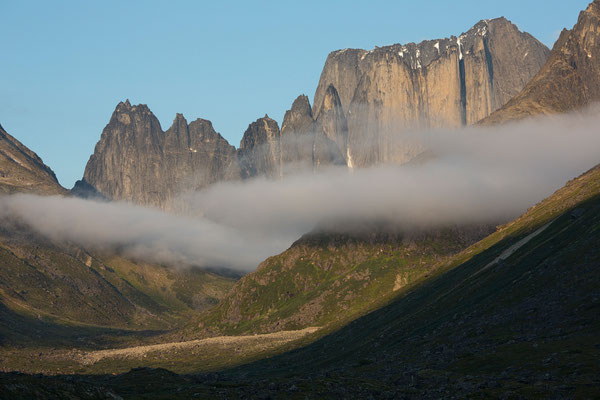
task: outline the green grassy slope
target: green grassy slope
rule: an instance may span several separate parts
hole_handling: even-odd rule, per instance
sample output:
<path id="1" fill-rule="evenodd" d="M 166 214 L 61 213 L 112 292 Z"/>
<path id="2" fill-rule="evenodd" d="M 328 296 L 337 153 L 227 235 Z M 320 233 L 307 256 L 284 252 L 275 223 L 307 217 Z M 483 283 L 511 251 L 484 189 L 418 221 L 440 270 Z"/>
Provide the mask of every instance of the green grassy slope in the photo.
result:
<path id="1" fill-rule="evenodd" d="M 456 257 L 446 270 L 387 306 L 353 322 L 344 328 L 310 345 L 275 358 L 243 367 L 233 372 L 285 382 L 293 381 L 303 391 L 309 391 L 308 382 L 300 377 L 313 371 L 319 371 L 310 385 L 322 394 L 336 395 L 366 393 L 372 390 L 388 394 L 434 392 L 443 397 L 452 393 L 476 394 L 481 397 L 496 396 L 513 391 L 513 396 L 542 397 L 557 393 L 566 397 L 592 397 L 600 395 L 600 325 L 598 321 L 600 308 L 600 166 L 568 183 L 569 184 L 519 218 Z M 549 222 L 548 227 L 504 260 L 492 263 L 505 250 Z M 348 387 L 335 386 L 336 394 L 326 387 L 337 380 Z"/>
<path id="2" fill-rule="evenodd" d="M 129 329 L 166 329 L 176 327 L 192 313 L 213 306 L 233 286 L 234 280 L 196 269 L 178 269 L 128 260 L 118 256 L 91 253 L 79 247 L 56 245 L 23 229 L 13 226 L 0 229 L 0 301 L 6 310 L 23 318 L 0 318 L 0 336 L 7 342 L 19 343 L 40 335 L 32 333 L 43 328 L 29 329 L 28 321 L 44 321 L 54 326 L 90 326 Z"/>
<path id="3" fill-rule="evenodd" d="M 490 232 L 490 227 L 443 228 L 435 231 L 399 235 L 384 232 L 360 235 L 318 233 L 306 235 L 286 251 L 263 262 L 256 271 L 242 278 L 220 304 L 201 318 L 200 325 L 208 330 L 231 334 L 266 332 L 304 328 L 310 326 L 340 325 L 386 302 L 399 293 L 425 277 L 438 265 Z M 189 331 L 198 330 L 195 325 Z"/>

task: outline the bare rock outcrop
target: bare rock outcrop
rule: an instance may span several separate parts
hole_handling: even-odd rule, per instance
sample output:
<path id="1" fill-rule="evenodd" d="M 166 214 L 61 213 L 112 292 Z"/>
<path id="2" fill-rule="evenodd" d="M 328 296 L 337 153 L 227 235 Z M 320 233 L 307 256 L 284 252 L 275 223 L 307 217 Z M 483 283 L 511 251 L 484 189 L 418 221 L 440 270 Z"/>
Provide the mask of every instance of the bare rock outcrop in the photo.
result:
<path id="1" fill-rule="evenodd" d="M 600 101 L 600 0 L 594 0 L 579 16 L 578 21 L 571 31 L 564 29 L 555 44 L 547 62 L 539 72 L 518 95 L 513 98 L 503 107 L 482 121 L 483 124 L 495 124 L 542 114 L 549 114 L 566 112 L 583 107 L 593 102 Z"/>
<path id="2" fill-rule="evenodd" d="M 265 115 L 249 125 L 242 138 L 238 152 L 238 156 L 241 173 L 241 177 L 245 179 L 257 176 L 265 176 L 271 178 L 276 178 L 281 176 L 281 160 L 280 137 L 280 130 L 276 121 Z"/>
<path id="3" fill-rule="evenodd" d="M 119 104 L 114 112 L 108 125 L 104 128 L 101 138 L 87 164 L 84 174 L 84 182 L 108 199 L 129 201 L 137 204 L 169 209 L 173 208 L 180 193 L 199 189 L 221 180 L 238 179 L 239 173 L 235 148 L 214 130 L 210 121 L 199 119 L 189 124 L 181 114 L 177 114 L 172 126 L 164 133 L 158 120 L 146 105 L 133 106 L 127 101 Z"/>
<path id="4" fill-rule="evenodd" d="M 310 171 L 317 172 L 322 168 L 329 165 L 346 165 L 344 158 L 333 136 L 329 137 L 328 132 L 335 136 L 335 121 L 331 121 L 329 116 L 321 121 L 314 120 L 309 101 L 305 95 L 301 95 L 293 103 L 291 109 L 285 113 L 281 134 L 282 168 L 284 175 L 304 171 Z"/>
<path id="5" fill-rule="evenodd" d="M 13 193 L 30 193 L 50 195 L 59 194 L 66 194 L 67 192 L 58 182 L 54 173 L 48 166 L 44 164 L 41 158 L 15 138 L 6 132 L 0 124 L 0 193 L 8 194 Z"/>
<path id="6" fill-rule="evenodd" d="M 468 31 L 457 37 L 376 48 L 370 51 L 349 49 L 333 52 L 328 56 L 315 96 L 315 113 L 318 119 L 322 111 L 322 104 L 329 86 L 335 87 L 348 121 L 348 153 L 356 166 L 365 166 L 381 163 L 400 163 L 408 161 L 423 150 L 419 145 L 405 141 L 400 134 L 405 131 L 458 126 L 475 123 L 503 105 L 513 96 L 517 94 L 539 70 L 546 60 L 549 50 L 529 34 L 520 32 L 517 27 L 504 18 L 481 21 Z"/>

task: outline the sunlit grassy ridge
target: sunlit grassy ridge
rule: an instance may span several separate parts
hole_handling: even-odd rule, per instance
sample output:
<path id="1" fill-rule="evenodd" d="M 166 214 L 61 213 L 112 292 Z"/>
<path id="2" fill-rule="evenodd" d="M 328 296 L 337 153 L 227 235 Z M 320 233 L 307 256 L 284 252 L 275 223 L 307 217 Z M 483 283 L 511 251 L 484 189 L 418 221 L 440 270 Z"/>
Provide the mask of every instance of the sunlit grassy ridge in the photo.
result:
<path id="1" fill-rule="evenodd" d="M 390 299 L 428 274 L 441 262 L 446 260 L 489 231 L 483 227 L 448 228 L 425 232 L 402 234 L 382 233 L 370 236 L 318 233 L 307 235 L 282 254 L 270 258 L 263 262 L 255 272 L 241 279 L 223 301 L 201 318 L 200 326 L 209 330 L 215 330 L 229 334 L 296 329 L 314 326 L 338 325 L 357 317 Z"/>

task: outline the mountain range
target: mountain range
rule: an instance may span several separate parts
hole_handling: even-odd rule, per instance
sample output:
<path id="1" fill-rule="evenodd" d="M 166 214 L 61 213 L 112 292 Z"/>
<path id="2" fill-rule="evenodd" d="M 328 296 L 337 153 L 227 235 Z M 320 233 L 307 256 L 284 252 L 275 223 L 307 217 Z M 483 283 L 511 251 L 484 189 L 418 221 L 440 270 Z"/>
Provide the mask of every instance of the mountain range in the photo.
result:
<path id="1" fill-rule="evenodd" d="M 0 397 L 15 398 L 254 398 L 491 398 L 592 398 L 600 396 L 600 333 L 597 318 L 599 307 L 600 166 L 593 167 L 517 218 L 497 226 L 465 223 L 428 229 L 399 230 L 376 223 L 359 232 L 320 228 L 299 238 L 289 249 L 262 262 L 255 271 L 240 278 L 193 268 L 187 269 L 142 262 L 115 251 L 99 251 L 43 238 L 17 219 L 3 218 L 0 230 Z M 420 143 L 407 139 L 416 131 L 505 123 L 532 117 L 580 110 L 600 99 L 600 0 L 594 0 L 579 16 L 576 26 L 562 32 L 552 51 L 505 19 L 482 20 L 461 36 L 364 50 L 346 49 L 329 53 L 312 104 L 304 94 L 295 100 L 280 126 L 267 115 L 250 124 L 236 150 L 204 118 L 189 123 L 180 113 L 166 132 L 147 106 L 119 102 L 85 168 L 83 177 L 70 192 L 60 186 L 52 170 L 37 156 L 0 127 L 0 190 L 3 194 L 74 195 L 104 201 L 122 201 L 178 212 L 185 206 L 180 195 L 201 190 L 219 182 L 235 182 L 260 177 L 276 181 L 296 173 L 317 173 L 328 167 L 355 169 L 390 163 L 428 163 L 429 153 Z"/>
<path id="2" fill-rule="evenodd" d="M 545 63 L 550 51 L 531 35 L 522 32 L 505 18 L 481 21 L 464 34 L 443 39 L 382 47 L 371 50 L 347 49 L 333 52 L 328 56 L 311 106 L 306 96 L 300 95 L 286 113 L 280 129 L 278 123 L 266 115 L 249 125 L 237 150 L 215 131 L 210 121 L 199 119 L 188 124 L 179 113 L 168 130 L 163 131 L 159 122 L 146 105 L 133 106 L 127 101 L 117 106 L 85 168 L 83 179 L 76 184 L 73 193 L 86 196 L 99 194 L 107 199 L 128 201 L 136 204 L 171 209 L 180 209 L 178 194 L 200 190 L 216 182 L 245 179 L 261 176 L 276 179 L 299 172 L 316 172 L 328 166 L 367 167 L 375 164 L 408 162 L 425 150 L 421 145 L 405 138 L 402 132 L 435 128 L 453 128 L 477 122 L 499 108 L 520 91 Z"/>

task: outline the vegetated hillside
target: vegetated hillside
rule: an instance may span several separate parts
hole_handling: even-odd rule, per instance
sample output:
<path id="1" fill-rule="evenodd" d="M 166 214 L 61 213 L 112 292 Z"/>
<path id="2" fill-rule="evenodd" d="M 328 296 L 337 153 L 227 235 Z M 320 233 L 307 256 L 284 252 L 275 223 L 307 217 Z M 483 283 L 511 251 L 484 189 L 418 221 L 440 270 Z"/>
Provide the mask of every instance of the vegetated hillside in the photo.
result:
<path id="1" fill-rule="evenodd" d="M 269 332 L 344 323 L 386 302 L 401 290 L 423 279 L 439 264 L 491 232 L 492 226 L 481 227 L 446 228 L 424 232 L 396 233 L 384 228 L 369 229 L 362 233 L 312 233 L 304 236 L 283 253 L 268 259 L 260 265 L 256 271 L 243 277 L 220 303 L 201 319 L 200 326 L 208 333 L 217 332 L 231 334 Z M 198 331 L 198 326 L 192 326 L 191 331 Z"/>
<path id="2" fill-rule="evenodd" d="M 523 118 L 535 115 L 565 112 L 583 107 L 595 101 L 600 101 L 600 0 L 594 0 L 586 9 L 580 13 L 578 21 L 571 31 L 563 30 L 552 51 L 545 65 L 517 96 L 510 100 L 506 105 L 483 120 L 483 124 L 494 124 Z"/>
<path id="3" fill-rule="evenodd" d="M 41 194 L 65 194 L 66 190 L 60 186 L 53 171 L 47 166 L 43 162 L 36 154 L 10 135 L 0 125 L 0 194 L 23 192 Z"/>
<path id="4" fill-rule="evenodd" d="M 308 346 L 294 350 L 298 343 L 291 344 L 289 353 L 216 374 L 178 375 L 162 369 L 136 369 L 119 376 L 45 378 L 14 374 L 1 374 L 0 384 L 4 392 L 24 397 L 33 392 L 41 398 L 52 398 L 53 392 L 80 394 L 109 390 L 126 398 L 166 398 L 176 393 L 178 397 L 222 398 L 267 397 L 312 398 L 465 398 L 595 398 L 600 396 L 600 326 L 597 321 L 600 305 L 600 165 L 568 184 L 518 218 L 455 257 L 440 271 L 393 302 L 310 344 L 314 337 L 304 339 Z"/>
<path id="5" fill-rule="evenodd" d="M 269 360 L 246 366 L 236 371 L 251 380 L 246 389 L 264 387 L 266 379 L 295 386 L 299 392 L 332 397 L 359 397 L 370 394 L 392 397 L 403 394 L 423 395 L 427 397 L 463 396 L 470 394 L 486 397 L 508 394 L 514 397 L 551 396 L 590 398 L 600 395 L 600 326 L 597 319 L 600 305 L 600 165 L 574 180 L 520 217 L 463 252 L 449 263 L 445 272 L 431 278 L 393 303 L 353 322 L 344 328 L 306 347 Z"/>
<path id="6" fill-rule="evenodd" d="M 179 325 L 183 315 L 214 306 L 233 284 L 233 279 L 196 269 L 179 269 L 128 260 L 115 254 L 95 252 L 73 245 L 55 243 L 33 232 L 16 219 L 7 216 L 0 219 L 0 343 L 4 346 L 17 343 L 23 344 L 29 341 L 73 339 L 67 327 L 86 325 L 107 328 L 145 329 L 172 328 Z M 4 195 L 23 192 L 45 195 L 66 195 L 67 191 L 59 185 L 52 170 L 33 152 L 0 128 L 0 192 Z"/>
<path id="7" fill-rule="evenodd" d="M 164 329 L 178 325 L 182 316 L 194 310 L 201 310 L 213 306 L 233 285 L 234 280 L 196 269 L 179 269 L 128 260 L 117 255 L 97 254 L 75 246 L 54 244 L 22 227 L 4 225 L 0 231 L 0 299 L 4 312 L 4 317 L 0 319 L 0 338 L 4 345 L 23 342 L 30 338 L 43 338 L 63 326 L 87 325 L 116 328 L 139 329 L 145 328 Z"/>

